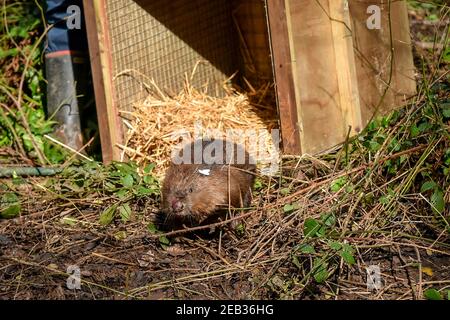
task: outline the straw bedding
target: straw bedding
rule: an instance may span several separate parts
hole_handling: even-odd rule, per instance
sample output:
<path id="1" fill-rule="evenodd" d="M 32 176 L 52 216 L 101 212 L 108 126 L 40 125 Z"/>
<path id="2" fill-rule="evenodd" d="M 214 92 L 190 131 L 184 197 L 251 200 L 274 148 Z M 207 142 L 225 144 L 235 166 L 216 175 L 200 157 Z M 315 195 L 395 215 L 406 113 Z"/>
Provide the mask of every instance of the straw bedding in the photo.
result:
<path id="1" fill-rule="evenodd" d="M 142 167 L 149 163 L 156 163 L 156 176 L 162 177 L 169 163 L 172 150 L 186 143 L 198 138 L 225 138 L 244 145 L 252 156 L 258 161 L 260 169 L 276 160 L 277 154 L 276 142 L 272 137 L 272 130 L 278 126 L 272 85 L 265 84 L 256 89 L 247 82 L 247 92 L 239 91 L 228 84 L 223 84 L 226 94 L 222 97 L 213 97 L 204 89 L 195 88 L 186 80 L 183 89 L 177 95 L 172 96 L 160 90 L 153 80 L 148 84 L 149 94 L 145 100 L 134 104 L 134 111 L 122 111 L 122 115 L 129 119 L 123 121 L 128 129 L 127 137 L 125 145 L 121 146 L 123 153 Z"/>

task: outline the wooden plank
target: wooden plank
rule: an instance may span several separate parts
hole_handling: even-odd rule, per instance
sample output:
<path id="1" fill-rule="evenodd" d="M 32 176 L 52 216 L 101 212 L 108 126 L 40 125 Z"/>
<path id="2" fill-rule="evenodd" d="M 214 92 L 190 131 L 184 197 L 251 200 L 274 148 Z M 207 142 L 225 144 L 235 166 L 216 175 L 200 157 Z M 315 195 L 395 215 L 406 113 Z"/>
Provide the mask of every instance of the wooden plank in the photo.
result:
<path id="1" fill-rule="evenodd" d="M 267 12 L 272 59 L 273 71 L 275 80 L 278 111 L 280 120 L 281 131 L 284 153 L 289 154 L 301 154 L 301 148 L 298 121 L 297 106 L 294 83 L 293 72 L 289 42 L 289 37 L 286 16 L 285 0 L 265 0 Z"/>
<path id="2" fill-rule="evenodd" d="M 90 56 L 91 67 L 94 86 L 97 113 L 102 151 L 103 160 L 106 164 L 113 160 L 120 160 L 120 150 L 116 144 L 121 144 L 123 137 L 122 128 L 117 108 L 114 101 L 114 88 L 112 82 L 112 62 L 108 22 L 106 15 L 106 4 L 105 0 L 84 0 L 83 2 Z"/>
<path id="3" fill-rule="evenodd" d="M 395 87 L 393 88 L 395 91 L 395 106 L 403 105 L 408 102 L 410 97 L 416 94 L 415 68 L 413 59 L 412 46 L 412 40 L 410 34 L 410 30 L 407 6 L 406 1 L 397 1 L 392 3 L 391 17 L 394 43 L 394 53 Z"/>
<path id="4" fill-rule="evenodd" d="M 348 125 L 341 109 L 341 100 L 339 83 L 337 75 L 340 66 L 336 65 L 336 56 L 331 19 L 329 15 L 329 1 L 325 0 L 312 1 L 308 0 L 288 0 L 290 9 L 289 13 L 291 22 L 291 35 L 293 40 L 295 89 L 297 89 L 297 99 L 300 116 L 300 132 L 302 152 L 312 154 L 323 151 L 344 141 L 348 130 Z M 339 41 L 345 41 L 342 37 Z"/>
<path id="5" fill-rule="evenodd" d="M 347 0 L 334 0 L 329 2 L 330 14 L 333 37 L 333 44 L 336 58 L 337 76 L 340 99 L 340 107 L 345 123 L 350 129 L 350 135 L 353 135 L 361 131 L 363 126 L 362 123 L 361 111 L 356 71 L 352 37 L 350 15 Z"/>
<path id="6" fill-rule="evenodd" d="M 360 95 L 362 119 L 365 126 L 377 110 L 379 114 L 385 114 L 399 106 L 405 104 L 410 96 L 414 95 L 416 86 L 414 78 L 414 68 L 406 5 L 405 1 L 391 1 L 391 18 L 393 42 L 391 51 L 388 4 L 386 0 L 360 0 L 349 2 L 354 46 L 358 84 Z M 371 14 L 366 12 L 370 5 L 377 5 L 381 11 L 381 29 L 369 29 L 365 23 Z M 392 60 L 392 78 L 391 75 L 391 62 Z"/>

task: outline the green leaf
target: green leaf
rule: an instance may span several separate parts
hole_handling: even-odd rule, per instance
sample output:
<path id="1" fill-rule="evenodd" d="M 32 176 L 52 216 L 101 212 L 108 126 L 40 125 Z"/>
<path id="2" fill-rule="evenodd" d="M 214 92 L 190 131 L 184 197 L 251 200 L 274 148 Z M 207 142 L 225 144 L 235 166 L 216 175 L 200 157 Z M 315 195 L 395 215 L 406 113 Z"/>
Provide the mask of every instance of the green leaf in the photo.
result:
<path id="1" fill-rule="evenodd" d="M 305 220 L 304 227 L 304 233 L 305 237 L 315 237 L 321 226 L 319 222 L 316 220 L 312 218 L 308 218 Z"/>
<path id="2" fill-rule="evenodd" d="M 400 164 L 404 163 L 408 158 L 409 157 L 405 155 L 401 155 L 403 156 L 400 156 L 399 161 L 400 159 Z"/>
<path id="3" fill-rule="evenodd" d="M 329 274 L 327 270 L 327 265 L 320 259 L 318 258 L 314 261 L 313 266 L 314 273 L 313 275 L 315 280 L 319 283 L 323 283 L 329 276 Z"/>
<path id="4" fill-rule="evenodd" d="M 124 188 L 122 189 L 121 189 L 114 194 L 118 197 L 118 198 L 122 200 L 126 198 L 129 193 L 129 190 Z"/>
<path id="5" fill-rule="evenodd" d="M 254 184 L 254 188 L 255 190 L 259 190 L 262 189 L 263 185 L 262 180 L 261 180 L 258 178 L 256 178 Z"/>
<path id="6" fill-rule="evenodd" d="M 389 202 L 389 196 L 381 196 L 379 200 L 380 203 L 383 204 L 388 204 Z"/>
<path id="7" fill-rule="evenodd" d="M 127 235 L 126 231 L 119 231 L 115 233 L 114 236 L 117 240 L 122 240 L 126 239 Z"/>
<path id="8" fill-rule="evenodd" d="M 288 213 L 292 212 L 295 208 L 296 207 L 292 204 L 287 204 L 285 205 L 284 205 L 283 209 L 284 213 Z"/>
<path id="9" fill-rule="evenodd" d="M 3 218 L 13 218 L 20 214 L 21 209 L 21 205 L 20 204 L 19 199 L 15 193 L 6 193 L 1 197 L 0 202 L 0 217 Z"/>
<path id="10" fill-rule="evenodd" d="M 113 191 L 117 189 L 115 185 L 112 183 L 108 181 L 105 181 L 104 185 L 105 189 L 109 191 Z"/>
<path id="11" fill-rule="evenodd" d="M 337 251 L 338 249 L 339 251 L 342 247 L 342 244 L 336 241 L 331 241 L 329 244 L 330 248 Z"/>
<path id="12" fill-rule="evenodd" d="M 440 19 L 439 18 L 438 15 L 433 13 L 426 17 L 426 20 L 432 21 L 436 21 Z"/>
<path id="13" fill-rule="evenodd" d="M 156 165 L 154 164 L 156 163 L 150 163 L 152 164 L 148 164 L 144 169 L 144 173 L 146 174 L 150 174 L 148 173 L 152 172 Z"/>
<path id="14" fill-rule="evenodd" d="M 422 193 L 435 188 L 438 185 L 433 181 L 428 181 L 424 183 L 423 184 L 421 187 L 420 192 Z"/>
<path id="15" fill-rule="evenodd" d="M 118 208 L 120 216 L 123 222 L 125 222 L 129 221 L 131 217 L 131 213 L 132 211 L 128 203 L 125 203 L 118 207 Z"/>
<path id="16" fill-rule="evenodd" d="M 438 212 L 436 213 L 441 213 L 444 211 L 445 207 L 444 195 L 442 191 L 438 189 L 436 190 L 435 190 L 431 197 L 431 203 L 433 207 L 434 211 Z"/>
<path id="17" fill-rule="evenodd" d="M 444 164 L 446 165 L 450 165 L 450 149 L 448 149 L 445 151 L 444 158 Z"/>
<path id="18" fill-rule="evenodd" d="M 336 218 L 334 214 L 332 213 L 327 213 L 329 214 L 325 214 L 321 215 L 321 220 L 326 226 L 331 227 L 336 223 Z"/>
<path id="19" fill-rule="evenodd" d="M 155 224 L 150 222 L 147 226 L 148 231 L 153 234 L 158 232 L 158 231 L 155 225 L 153 225 Z"/>
<path id="20" fill-rule="evenodd" d="M 348 252 L 353 253 L 354 251 L 353 247 L 347 243 L 344 243 L 342 244 L 343 250 L 344 251 Z"/>
<path id="21" fill-rule="evenodd" d="M 340 255 L 347 264 L 352 265 L 356 263 L 355 259 L 353 255 L 354 250 L 352 246 L 347 243 L 343 243 L 341 252 L 339 253 Z"/>
<path id="22" fill-rule="evenodd" d="M 16 194 L 14 193 L 10 192 L 8 193 L 7 193 L 2 196 L 0 204 L 8 204 L 18 202 L 19 200 Z"/>
<path id="23" fill-rule="evenodd" d="M 245 233 L 245 225 L 243 223 L 239 223 L 235 228 L 235 230 L 238 235 L 243 236 Z"/>
<path id="24" fill-rule="evenodd" d="M 280 190 L 280 194 L 284 196 L 288 195 L 290 193 L 290 189 L 288 188 L 283 188 Z"/>
<path id="25" fill-rule="evenodd" d="M 302 253 L 305 254 L 314 254 L 316 252 L 313 246 L 308 244 L 304 244 L 302 245 L 297 249 Z"/>
<path id="26" fill-rule="evenodd" d="M 319 268 L 314 274 L 314 278 L 318 283 L 322 283 L 327 279 L 329 275 L 327 270 L 324 268 Z"/>
<path id="27" fill-rule="evenodd" d="M 302 266 L 300 262 L 299 261 L 297 256 L 293 256 L 292 259 L 293 264 L 301 270 L 302 268 Z"/>
<path id="28" fill-rule="evenodd" d="M 420 125 L 419 123 L 418 130 L 422 133 L 431 128 L 431 124 L 430 124 L 427 122 L 422 122 Z"/>
<path id="29" fill-rule="evenodd" d="M 412 138 L 417 137 L 420 133 L 420 131 L 418 127 L 415 124 L 411 126 L 410 129 L 410 133 Z"/>
<path id="30" fill-rule="evenodd" d="M 448 107 L 443 109 L 442 113 L 445 118 L 450 118 L 450 106 Z"/>
<path id="31" fill-rule="evenodd" d="M 332 192 L 336 192 L 340 190 L 346 183 L 347 181 L 345 177 L 342 177 L 335 180 L 331 183 L 330 189 Z"/>
<path id="32" fill-rule="evenodd" d="M 319 229 L 316 234 L 317 234 L 317 236 L 321 237 L 325 236 L 327 228 L 326 226 L 322 225 Z"/>
<path id="33" fill-rule="evenodd" d="M 72 226 L 76 225 L 78 223 L 78 219 L 71 217 L 64 217 L 59 221 L 63 224 L 66 224 Z"/>
<path id="34" fill-rule="evenodd" d="M 99 220 L 100 224 L 105 226 L 111 223 L 114 218 L 116 212 L 117 206 L 117 204 L 113 204 L 104 210 L 100 216 Z"/>
<path id="35" fill-rule="evenodd" d="M 19 215 L 21 210 L 21 208 L 20 204 L 13 204 L 2 210 L 0 212 L 0 217 L 3 218 L 10 219 L 8 218 L 13 218 Z"/>
<path id="36" fill-rule="evenodd" d="M 381 146 L 378 142 L 374 141 L 370 141 L 369 144 L 369 150 L 372 150 L 370 151 L 375 152 L 379 150 Z"/>
<path id="37" fill-rule="evenodd" d="M 147 175 L 148 176 L 144 176 L 143 180 L 145 184 L 150 185 L 155 183 L 155 178 L 153 176 Z"/>
<path id="38" fill-rule="evenodd" d="M 443 59 L 446 63 L 450 63 L 450 47 L 447 47 L 443 55 Z"/>
<path id="39" fill-rule="evenodd" d="M 140 196 L 144 196 L 153 194 L 157 194 L 157 189 L 146 188 L 142 186 L 139 186 L 136 190 L 137 195 Z"/>
<path id="40" fill-rule="evenodd" d="M 443 299 L 441 295 L 436 289 L 427 289 L 426 291 L 425 289 L 424 296 L 429 300 L 443 300 Z"/>
<path id="41" fill-rule="evenodd" d="M 130 175 L 135 173 L 136 171 L 136 167 L 135 163 L 129 162 L 128 163 L 122 162 L 114 162 L 113 165 L 116 169 L 117 168 L 119 175 L 130 174 Z"/>
<path id="42" fill-rule="evenodd" d="M 160 235 L 159 240 L 162 245 L 170 245 L 170 240 L 165 236 L 161 236 Z"/>
<path id="43" fill-rule="evenodd" d="M 4 50 L 0 48 L 0 59 L 3 59 L 9 56 L 15 56 L 19 52 L 18 48 L 13 48 L 6 50 Z"/>
<path id="44" fill-rule="evenodd" d="M 20 185 L 27 184 L 27 180 L 19 176 L 17 176 L 16 172 L 13 172 L 12 180 L 13 184 L 14 185 L 18 186 Z"/>
<path id="45" fill-rule="evenodd" d="M 340 255 L 347 264 L 352 265 L 356 263 L 354 256 L 350 252 L 346 251 L 342 251 L 341 250 Z"/>
<path id="46" fill-rule="evenodd" d="M 131 188 L 133 186 L 134 180 L 131 174 L 128 174 L 121 178 L 121 182 L 123 186 L 127 188 Z"/>

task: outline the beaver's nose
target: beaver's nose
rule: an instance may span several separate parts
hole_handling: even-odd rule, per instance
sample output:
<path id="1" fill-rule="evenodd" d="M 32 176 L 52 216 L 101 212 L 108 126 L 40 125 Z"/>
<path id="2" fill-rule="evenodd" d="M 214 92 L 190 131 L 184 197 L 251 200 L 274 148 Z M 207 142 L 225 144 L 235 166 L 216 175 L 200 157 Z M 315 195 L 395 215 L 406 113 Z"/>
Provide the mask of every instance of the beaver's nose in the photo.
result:
<path id="1" fill-rule="evenodd" d="M 176 199 L 172 201 L 172 207 L 175 212 L 178 212 L 183 210 L 184 206 L 184 205 L 180 200 Z"/>

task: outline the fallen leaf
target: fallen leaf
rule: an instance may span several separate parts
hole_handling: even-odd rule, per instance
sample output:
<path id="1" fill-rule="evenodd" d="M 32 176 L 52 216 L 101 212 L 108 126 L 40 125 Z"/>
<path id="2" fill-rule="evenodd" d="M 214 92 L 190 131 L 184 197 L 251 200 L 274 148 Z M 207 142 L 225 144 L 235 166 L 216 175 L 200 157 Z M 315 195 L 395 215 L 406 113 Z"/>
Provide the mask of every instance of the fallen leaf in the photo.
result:
<path id="1" fill-rule="evenodd" d="M 431 268 L 429 267 L 422 267 L 422 272 L 427 275 L 431 277 L 432 275 L 433 277 L 433 272 Z"/>

